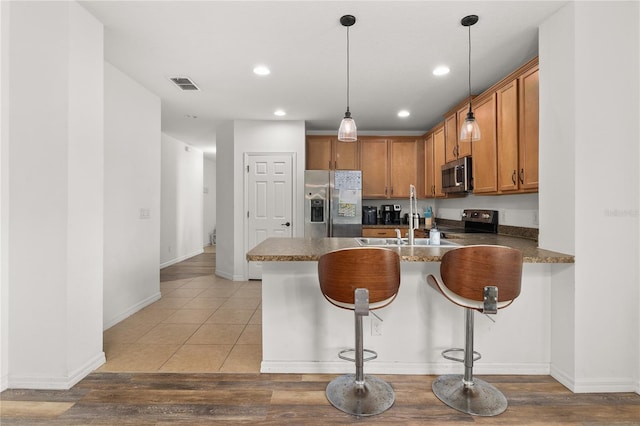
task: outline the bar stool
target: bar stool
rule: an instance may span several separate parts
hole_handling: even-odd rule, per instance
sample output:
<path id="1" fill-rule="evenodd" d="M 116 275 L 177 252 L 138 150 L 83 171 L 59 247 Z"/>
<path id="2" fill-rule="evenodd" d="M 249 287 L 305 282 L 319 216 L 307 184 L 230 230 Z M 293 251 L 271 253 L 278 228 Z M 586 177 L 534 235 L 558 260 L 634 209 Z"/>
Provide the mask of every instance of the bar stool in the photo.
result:
<path id="1" fill-rule="evenodd" d="M 320 287 L 325 298 L 334 305 L 344 309 L 354 310 L 355 316 L 355 349 L 342 350 L 339 354 L 340 359 L 355 361 L 356 369 L 355 374 L 348 374 L 338 377 L 330 382 L 326 389 L 327 398 L 333 406 L 346 413 L 358 416 L 370 416 L 382 413 L 394 404 L 395 396 L 392 387 L 386 382 L 374 376 L 364 375 L 362 363 L 376 358 L 377 354 L 373 351 L 363 348 L 363 338 L 362 317 L 368 315 L 369 311 L 387 306 L 396 298 L 400 283 L 400 259 L 398 253 L 389 249 L 369 247 L 361 247 L 338 250 L 327 253 L 320 257 L 318 264 L 318 272 Z M 347 352 L 356 352 L 354 357 L 347 356 Z"/>
<path id="2" fill-rule="evenodd" d="M 428 283 L 443 294 L 450 301 L 465 308 L 465 349 L 449 349 L 442 352 L 444 358 L 465 363 L 464 375 L 444 375 L 437 378 L 432 385 L 433 392 L 445 404 L 464 413 L 481 416 L 495 416 L 505 411 L 508 405 L 506 398 L 497 388 L 481 379 L 473 378 L 473 363 L 482 357 L 479 353 L 474 351 L 473 333 L 474 329 L 474 310 L 487 314 L 496 314 L 498 310 L 509 305 L 520 295 L 523 259 L 521 250 L 501 246 L 477 245 L 463 247 L 449 251 L 443 255 L 440 268 L 441 280 L 431 274 L 427 278 Z M 449 355 L 456 352 L 463 353 L 464 358 L 459 358 Z"/>

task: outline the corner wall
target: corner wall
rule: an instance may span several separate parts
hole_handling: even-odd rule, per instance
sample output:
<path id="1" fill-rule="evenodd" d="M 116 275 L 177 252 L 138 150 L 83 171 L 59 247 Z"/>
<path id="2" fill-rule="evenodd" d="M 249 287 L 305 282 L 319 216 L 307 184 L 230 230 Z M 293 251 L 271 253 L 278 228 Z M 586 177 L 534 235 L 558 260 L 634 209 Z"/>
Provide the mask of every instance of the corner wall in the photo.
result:
<path id="1" fill-rule="evenodd" d="M 203 252 L 202 236 L 203 232 L 203 152 L 184 143 L 162 132 L 161 169 L 161 219 L 160 242 L 160 267 L 163 268 L 194 256 Z"/>
<path id="2" fill-rule="evenodd" d="M 102 350 L 103 228 L 103 25 L 75 2 L 2 2 L 2 9 L 2 281 L 3 299 L 2 344 L 3 388 L 68 389 L 105 361 Z"/>
<path id="3" fill-rule="evenodd" d="M 540 26 L 540 244 L 546 248 L 576 254 L 576 265 L 556 267 L 552 273 L 552 375 L 574 392 L 606 392 L 639 391 L 640 315 L 637 306 L 640 291 L 638 230 L 640 221 L 639 208 L 640 201 L 638 161 L 638 118 L 640 114 L 639 81 L 640 69 L 639 2 L 571 2 Z"/>
<path id="4" fill-rule="evenodd" d="M 206 246 L 210 244 L 209 234 L 216 229 L 216 162 L 205 157 L 203 163 L 203 183 L 204 187 L 203 196 L 203 246 Z"/>
<path id="5" fill-rule="evenodd" d="M 247 280 L 247 266 L 245 244 L 245 193 L 244 153 L 296 152 L 297 161 L 294 165 L 293 224 L 293 237 L 300 237 L 304 235 L 303 202 L 305 155 L 305 125 L 303 121 L 262 121 L 238 120 L 224 123 L 218 127 L 216 136 L 217 146 L 217 201 L 216 214 L 218 221 L 218 241 L 216 251 L 216 274 L 230 280 Z"/>
<path id="6" fill-rule="evenodd" d="M 108 328 L 160 298 L 159 277 L 160 242 L 160 154 L 161 150 L 160 119 L 160 99 L 109 63 L 104 63 L 105 79 L 104 218 L 104 329 Z"/>

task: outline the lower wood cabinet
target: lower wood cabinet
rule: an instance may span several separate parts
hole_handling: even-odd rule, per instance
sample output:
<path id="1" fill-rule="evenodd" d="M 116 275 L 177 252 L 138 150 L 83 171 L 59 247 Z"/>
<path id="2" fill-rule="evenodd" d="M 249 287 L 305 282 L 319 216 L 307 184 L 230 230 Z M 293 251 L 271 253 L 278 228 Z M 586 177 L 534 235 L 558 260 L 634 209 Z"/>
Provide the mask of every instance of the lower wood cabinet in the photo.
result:
<path id="1" fill-rule="evenodd" d="M 375 238 L 392 238 L 397 236 L 395 230 L 396 228 L 362 228 L 362 237 Z M 402 227 L 398 225 L 397 229 L 399 229 L 403 238 L 404 238 L 408 231 L 408 227 L 406 226 Z"/>

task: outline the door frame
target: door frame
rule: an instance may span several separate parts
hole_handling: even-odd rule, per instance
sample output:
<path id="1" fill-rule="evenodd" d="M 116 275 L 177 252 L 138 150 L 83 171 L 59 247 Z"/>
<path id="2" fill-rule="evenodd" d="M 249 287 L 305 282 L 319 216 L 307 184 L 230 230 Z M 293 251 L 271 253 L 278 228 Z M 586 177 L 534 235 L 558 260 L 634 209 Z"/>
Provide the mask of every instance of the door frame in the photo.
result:
<path id="1" fill-rule="evenodd" d="M 249 251 L 249 223 L 247 215 L 249 207 L 249 180 L 246 171 L 250 158 L 254 156 L 289 156 L 291 160 L 292 186 L 292 216 L 291 221 L 292 227 L 291 232 L 292 238 L 296 237 L 298 220 L 297 210 L 297 206 L 300 201 L 298 192 L 297 159 L 297 152 L 245 152 L 243 155 L 243 205 L 242 213 L 243 217 L 243 234 L 244 232 L 243 250 L 245 254 Z M 247 282 L 248 278 L 249 261 L 245 257 L 243 268 L 243 280 Z"/>

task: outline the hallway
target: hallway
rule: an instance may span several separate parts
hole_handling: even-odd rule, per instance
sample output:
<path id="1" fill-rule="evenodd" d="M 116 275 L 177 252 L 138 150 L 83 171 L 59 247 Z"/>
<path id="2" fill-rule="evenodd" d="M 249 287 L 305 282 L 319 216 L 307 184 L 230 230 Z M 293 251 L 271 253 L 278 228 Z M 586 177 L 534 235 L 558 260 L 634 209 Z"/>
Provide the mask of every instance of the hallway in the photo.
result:
<path id="1" fill-rule="evenodd" d="M 204 253 L 163 269 L 160 274 L 162 298 L 112 327 L 104 332 L 104 348 L 107 362 L 96 371 L 103 372 L 170 372 L 193 373 L 215 372 L 244 373 L 259 373 L 261 358 L 261 281 L 235 282 L 215 276 L 215 246 L 208 246 Z"/>

